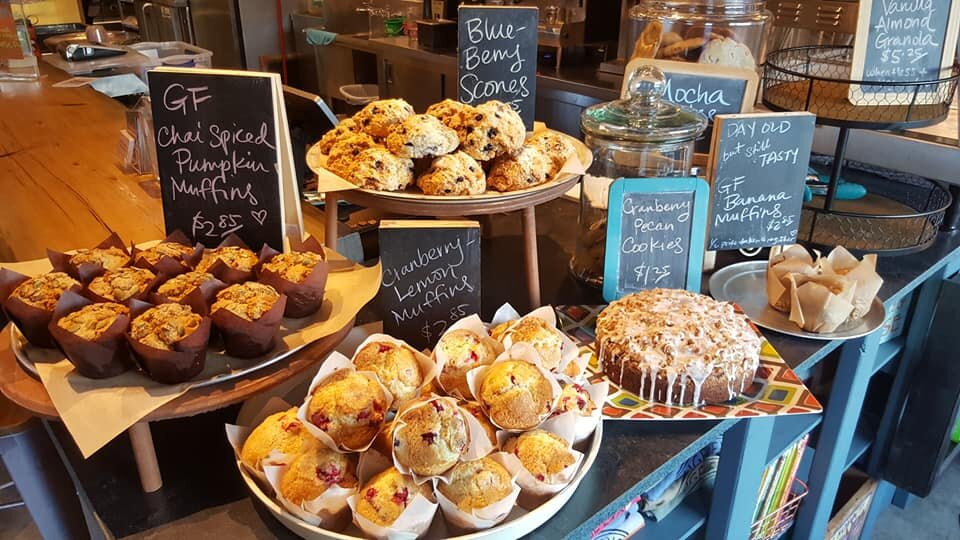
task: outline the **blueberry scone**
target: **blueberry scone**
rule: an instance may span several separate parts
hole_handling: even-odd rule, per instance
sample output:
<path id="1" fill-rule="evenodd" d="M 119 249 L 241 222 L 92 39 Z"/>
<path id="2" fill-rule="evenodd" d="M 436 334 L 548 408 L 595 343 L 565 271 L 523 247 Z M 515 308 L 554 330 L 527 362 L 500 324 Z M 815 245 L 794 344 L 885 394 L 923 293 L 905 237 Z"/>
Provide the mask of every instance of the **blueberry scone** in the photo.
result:
<path id="1" fill-rule="evenodd" d="M 343 137 L 332 146 L 329 152 L 325 168 L 334 173 L 344 178 L 348 177 L 351 169 L 358 155 L 363 151 L 370 148 L 374 148 L 378 146 L 374 139 L 365 133 L 352 133 Z"/>
<path id="2" fill-rule="evenodd" d="M 355 185 L 363 188 L 384 191 L 400 191 L 405 189 L 413 183 L 414 177 L 412 159 L 398 157 L 383 148 L 369 148 L 358 154 L 346 178 Z"/>
<path id="3" fill-rule="evenodd" d="M 371 102 L 355 115 L 354 119 L 358 124 L 363 132 L 380 139 L 387 137 L 395 127 L 414 114 L 414 108 L 403 99 L 386 99 Z"/>
<path id="4" fill-rule="evenodd" d="M 567 137 L 556 132 L 547 130 L 543 130 L 532 136 L 526 143 L 526 145 L 536 147 L 543 151 L 551 160 L 551 167 L 548 175 L 551 179 L 556 175 L 567 161 L 576 154 L 576 150 L 574 146 Z"/>
<path id="5" fill-rule="evenodd" d="M 336 143 L 350 135 L 357 133 L 359 128 L 356 121 L 352 119 L 344 119 L 338 123 L 335 127 L 323 135 L 318 144 L 320 151 L 324 154 L 329 154 L 332 148 Z"/>
<path id="6" fill-rule="evenodd" d="M 459 140 L 456 131 L 446 126 L 434 116 L 423 114 L 410 116 L 394 129 L 386 139 L 386 147 L 395 155 L 406 158 L 421 158 L 439 156 L 453 152 L 459 145 Z"/>
<path id="7" fill-rule="evenodd" d="M 525 127 L 520 115 L 508 105 L 498 101 L 488 101 L 476 107 L 472 115 L 465 118 L 462 125 L 458 127 L 458 132 L 461 142 L 461 150 L 475 159 L 483 161 L 515 152 L 521 148 L 525 138 Z"/>
<path id="8" fill-rule="evenodd" d="M 535 146 L 523 146 L 516 154 L 503 156 L 495 161 L 487 178 L 487 183 L 489 187 L 497 191 L 506 192 L 529 188 L 544 183 L 548 178 L 552 165 L 551 159 L 539 148 Z"/>
<path id="9" fill-rule="evenodd" d="M 451 195 L 456 196 L 480 194 L 486 192 L 486 181 L 484 172 L 480 164 L 464 152 L 456 152 L 456 153 L 438 157 L 434 159 L 429 170 L 418 179 L 417 184 L 426 195 Z"/>
<path id="10" fill-rule="evenodd" d="M 462 124 L 476 109 L 470 105 L 450 99 L 445 99 L 428 107 L 425 113 L 439 119 L 444 125 L 453 129 L 458 129 Z"/>

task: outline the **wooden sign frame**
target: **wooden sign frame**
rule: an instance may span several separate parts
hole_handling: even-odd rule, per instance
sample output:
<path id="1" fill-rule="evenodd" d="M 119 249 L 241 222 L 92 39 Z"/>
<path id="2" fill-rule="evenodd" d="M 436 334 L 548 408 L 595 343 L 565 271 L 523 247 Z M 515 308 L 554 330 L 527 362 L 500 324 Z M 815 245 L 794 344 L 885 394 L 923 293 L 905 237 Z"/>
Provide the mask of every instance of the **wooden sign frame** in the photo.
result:
<path id="1" fill-rule="evenodd" d="M 193 68 L 182 68 L 162 66 L 151 70 L 148 74 L 152 72 L 178 74 L 187 76 L 196 75 L 242 77 L 246 77 L 266 79 L 270 81 L 274 124 L 274 139 L 276 143 L 276 172 L 280 196 L 279 200 L 280 204 L 283 242 L 283 251 L 289 251 L 292 245 L 297 245 L 303 241 L 304 229 L 300 199 L 299 185 L 296 176 L 288 121 L 284 104 L 282 80 L 279 74 L 274 73 L 232 70 Z M 250 246 L 254 249 L 259 249 L 259 246 Z"/>
<path id="2" fill-rule="evenodd" d="M 694 198 L 691 219 L 685 286 L 686 290 L 699 293 L 706 237 L 706 222 L 710 199 L 710 188 L 704 179 L 696 177 L 665 177 L 663 178 L 620 178 L 613 182 L 609 190 L 608 201 L 607 231 L 605 248 L 604 265 L 603 296 L 606 301 L 611 302 L 622 296 L 624 291 L 619 290 L 620 272 L 620 248 L 622 221 L 622 202 L 625 194 L 692 193 Z"/>
<path id="3" fill-rule="evenodd" d="M 906 100 L 915 104 L 929 104 L 941 102 L 942 98 L 936 91 L 918 92 L 914 101 L 914 91 L 902 92 L 872 92 L 864 94 L 861 85 L 849 84 L 848 99 L 852 104 L 861 106 L 872 105 L 888 105 L 883 101 Z M 851 81 L 863 81 L 870 28 L 870 20 L 873 8 L 873 0 L 859 0 L 859 4 L 856 32 L 854 36 L 853 52 L 850 77 Z M 957 53 L 958 37 L 960 37 L 960 0 L 951 0 L 944 38 L 938 79 L 948 76 Z M 911 81 L 900 81 L 906 83 Z"/>

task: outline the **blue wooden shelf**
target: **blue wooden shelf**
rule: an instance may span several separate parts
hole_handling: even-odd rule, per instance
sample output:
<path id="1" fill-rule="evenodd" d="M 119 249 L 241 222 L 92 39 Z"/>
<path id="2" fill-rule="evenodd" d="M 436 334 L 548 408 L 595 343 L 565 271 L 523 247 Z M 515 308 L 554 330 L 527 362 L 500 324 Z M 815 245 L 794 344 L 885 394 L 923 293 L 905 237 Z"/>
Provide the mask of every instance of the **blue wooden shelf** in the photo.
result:
<path id="1" fill-rule="evenodd" d="M 901 336 L 879 345 L 873 372 L 874 374 L 884 369 L 884 368 L 892 365 L 892 360 L 898 356 L 903 351 L 905 344 L 905 337 Z"/>
<path id="2" fill-rule="evenodd" d="M 691 494 L 663 520 L 655 522 L 647 521 L 644 527 L 631 538 L 639 540 L 651 540 L 672 539 L 683 540 L 697 537 L 704 527 L 708 513 L 708 502 L 711 497 L 710 490 L 702 489 Z"/>
<path id="3" fill-rule="evenodd" d="M 845 462 L 845 469 L 849 468 L 869 450 L 875 438 L 877 421 L 873 416 L 864 414 L 859 421 L 852 440 Z"/>
<path id="4" fill-rule="evenodd" d="M 777 459 L 784 451 L 798 440 L 805 434 L 808 433 L 818 426 L 822 420 L 822 415 L 818 414 L 807 414 L 803 415 L 794 415 L 777 417 L 773 433 L 766 457 L 766 464 L 768 465 Z"/>

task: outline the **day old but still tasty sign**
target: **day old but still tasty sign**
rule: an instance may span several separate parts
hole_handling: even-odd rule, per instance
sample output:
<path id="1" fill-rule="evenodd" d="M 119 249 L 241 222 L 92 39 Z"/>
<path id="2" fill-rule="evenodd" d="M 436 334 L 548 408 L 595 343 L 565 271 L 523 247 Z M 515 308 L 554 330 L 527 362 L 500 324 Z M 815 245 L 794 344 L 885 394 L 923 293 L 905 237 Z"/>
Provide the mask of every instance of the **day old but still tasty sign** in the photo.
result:
<path id="1" fill-rule="evenodd" d="M 537 31 L 539 9 L 535 7 L 472 6 L 458 9 L 458 94 L 460 102 L 475 105 L 494 99 L 511 105 L 520 114 L 529 132 L 533 129 L 536 89 Z"/>
<path id="2" fill-rule="evenodd" d="M 233 232 L 256 251 L 264 244 L 283 252 L 287 236 L 299 241 L 302 234 L 302 219 L 280 81 L 276 74 L 218 70 L 158 68 L 148 72 L 165 227 L 168 233 L 178 229 L 195 241 L 212 247 Z"/>
<path id="3" fill-rule="evenodd" d="M 699 292 L 705 237 L 706 217 L 709 195 L 708 184 L 701 179 L 692 177 L 668 178 L 619 179 L 611 185 L 609 193 L 607 231 L 604 268 L 603 295 L 605 300 L 612 301 L 628 293 L 655 288 L 676 288 Z"/>
<path id="4" fill-rule="evenodd" d="M 798 232 L 804 188 L 815 127 L 815 115 L 808 113 L 760 113 L 736 115 L 721 115 L 716 118 L 709 171 L 712 187 L 708 250 L 722 250 L 756 248 L 795 243 Z"/>
<path id="5" fill-rule="evenodd" d="M 462 317 L 480 312 L 480 227 L 476 221 L 383 220 L 381 224 L 379 235 L 382 271 L 382 280 L 379 302 L 385 332 L 401 339 L 418 348 L 432 347 L 447 328 Z"/>

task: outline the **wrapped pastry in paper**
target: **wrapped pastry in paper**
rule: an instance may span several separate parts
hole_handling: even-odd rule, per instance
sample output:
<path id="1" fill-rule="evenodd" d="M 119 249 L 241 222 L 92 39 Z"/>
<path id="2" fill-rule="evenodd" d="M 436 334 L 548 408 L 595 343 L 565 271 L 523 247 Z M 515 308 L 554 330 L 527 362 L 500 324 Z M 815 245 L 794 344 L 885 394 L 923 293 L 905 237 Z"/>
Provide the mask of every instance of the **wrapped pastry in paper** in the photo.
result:
<path id="1" fill-rule="evenodd" d="M 448 328 L 439 339 L 432 355 L 438 374 L 437 383 L 449 395 L 465 399 L 472 398 L 465 376 L 471 369 L 492 363 L 503 350 L 502 344 L 490 337 L 487 329 L 478 315 L 474 314 L 459 320 Z"/>
<path id="2" fill-rule="evenodd" d="M 132 265 L 147 269 L 164 279 L 189 271 L 197 264 L 202 256 L 204 248 L 199 244 L 192 244 L 182 231 L 176 230 L 158 243 L 148 248 L 141 248 L 135 245 L 131 245 Z"/>
<path id="3" fill-rule="evenodd" d="M 357 494 L 358 482 L 356 474 L 357 458 L 356 454 L 342 454 L 318 444 L 298 454 L 286 464 L 264 466 L 264 473 L 278 500 L 284 508 L 295 516 L 313 525 L 336 531 L 342 530 L 349 522 L 350 511 L 347 500 Z"/>
<path id="4" fill-rule="evenodd" d="M 462 463 L 436 481 L 436 497 L 447 522 L 455 527 L 465 530 L 478 530 L 490 528 L 504 520 L 512 510 L 521 491 L 520 487 L 515 480 L 516 473 L 511 473 L 507 467 L 508 454 L 495 453 L 478 460 Z M 476 485 L 484 486 L 484 480 L 493 484 L 486 486 L 481 498 L 493 501 L 485 506 L 477 506 Z"/>
<path id="5" fill-rule="evenodd" d="M 428 356 L 418 351 L 404 341 L 385 334 L 376 333 L 369 336 L 359 345 L 351 359 L 352 363 L 357 370 L 374 373 L 383 386 L 387 388 L 393 397 L 392 409 L 398 409 L 402 404 L 425 394 L 424 389 L 434 380 L 439 368 Z"/>
<path id="6" fill-rule="evenodd" d="M 505 454 L 504 463 L 507 468 L 515 477 L 522 490 L 520 505 L 527 509 L 535 508 L 560 491 L 570 483 L 578 471 L 584 457 L 582 453 L 572 448 L 576 427 L 572 417 L 559 415 L 556 422 L 545 424 L 540 428 L 518 434 L 502 431 L 497 434 Z"/>
<path id="7" fill-rule="evenodd" d="M 550 306 L 540 307 L 521 317 L 517 313 L 511 305 L 505 304 L 495 313 L 491 326 L 491 336 L 502 344 L 504 349 L 508 349 L 515 343 L 529 343 L 541 358 L 541 364 L 543 368 L 555 373 L 564 373 L 569 363 L 576 360 L 579 354 L 579 349 L 573 341 L 557 327 L 556 311 Z"/>
<path id="8" fill-rule="evenodd" d="M 840 246 L 831 251 L 825 259 L 821 259 L 822 270 L 826 274 L 833 274 L 841 276 L 856 283 L 855 293 L 852 299 L 853 309 L 850 316 L 851 319 L 859 319 L 865 316 L 869 310 L 883 283 L 883 280 L 876 271 L 877 254 L 867 254 L 860 261 L 844 247 Z"/>
<path id="9" fill-rule="evenodd" d="M 771 248 L 766 273 L 766 291 L 769 305 L 778 311 L 787 312 L 791 311 L 790 294 L 790 286 L 786 276 L 791 274 L 812 275 L 816 273 L 813 259 L 809 252 L 802 246 L 798 244 L 787 246 L 775 246 Z"/>
<path id="10" fill-rule="evenodd" d="M 410 476 L 404 475 L 391 466 L 364 482 L 361 474 L 362 486 L 356 495 L 349 497 L 348 502 L 353 513 L 353 522 L 368 537 L 379 539 L 417 538 L 426 533 L 432 523 L 438 504 L 432 500 L 431 484 L 427 483 L 420 485 L 416 484 Z"/>
<path id="11" fill-rule="evenodd" d="M 575 436 L 572 444 L 578 444 L 592 435 L 596 429 L 598 423 L 602 421 L 602 408 L 607 396 L 609 383 L 605 380 L 587 385 L 582 385 L 570 382 L 564 386 L 551 417 L 542 424 L 540 428 L 550 430 L 553 424 L 573 421 L 575 428 Z M 564 417 L 570 417 L 569 421 Z"/>
<path id="12" fill-rule="evenodd" d="M 319 445 L 319 441 L 306 431 L 297 417 L 297 409 L 282 399 L 273 396 L 255 416 L 251 424 L 256 427 L 225 424 L 226 437 L 234 450 L 236 459 L 248 473 L 257 479 L 262 486 L 270 487 L 264 472 L 264 467 L 286 465 L 298 454 L 308 448 Z"/>
<path id="13" fill-rule="evenodd" d="M 795 274 L 788 274 L 787 279 L 790 286 L 790 320 L 808 332 L 825 333 L 833 332 L 848 319 L 853 309 L 853 300 L 857 286 L 856 282 L 840 276 L 831 275 L 806 276 Z"/>

